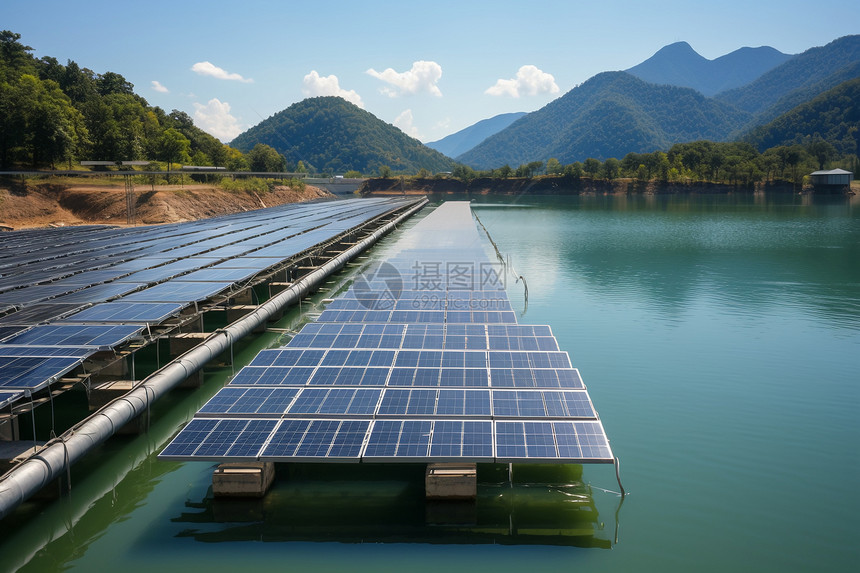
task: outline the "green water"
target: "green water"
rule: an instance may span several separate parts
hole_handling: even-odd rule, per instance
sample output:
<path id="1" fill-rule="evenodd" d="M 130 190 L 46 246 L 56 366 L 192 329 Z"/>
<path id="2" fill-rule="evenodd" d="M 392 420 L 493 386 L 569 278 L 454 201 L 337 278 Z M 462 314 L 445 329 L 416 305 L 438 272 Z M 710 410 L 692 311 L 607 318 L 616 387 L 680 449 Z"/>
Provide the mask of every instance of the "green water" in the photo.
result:
<path id="1" fill-rule="evenodd" d="M 511 484 L 505 467 L 479 467 L 479 499 L 474 506 L 426 506 L 421 497 L 422 469 L 411 466 L 283 467 L 273 491 L 263 501 L 239 504 L 211 500 L 211 463 L 160 463 L 154 456 L 173 434 L 231 374 L 232 368 L 210 369 L 202 392 L 176 391 L 156 407 L 150 431 L 146 435 L 113 439 L 72 473 L 72 492 L 53 502 L 30 502 L 0 524 L 0 570 L 230 571 L 255 569 L 301 571 L 634 571 L 854 571 L 859 561 L 860 469 L 860 202 L 837 197 L 725 195 L 721 196 L 538 198 L 496 200 L 514 207 L 474 206 L 502 253 L 527 281 L 529 296 L 526 310 L 522 282 L 509 281 L 509 295 L 524 323 L 548 324 L 583 376 L 621 464 L 622 482 L 629 494 L 621 505 L 614 470 L 607 465 L 515 471 Z M 237 364 L 280 338 L 273 333 L 237 352 Z M 295 328 L 304 319 L 295 311 L 278 325 Z M 386 256 L 395 235 L 378 248 L 373 256 Z"/>

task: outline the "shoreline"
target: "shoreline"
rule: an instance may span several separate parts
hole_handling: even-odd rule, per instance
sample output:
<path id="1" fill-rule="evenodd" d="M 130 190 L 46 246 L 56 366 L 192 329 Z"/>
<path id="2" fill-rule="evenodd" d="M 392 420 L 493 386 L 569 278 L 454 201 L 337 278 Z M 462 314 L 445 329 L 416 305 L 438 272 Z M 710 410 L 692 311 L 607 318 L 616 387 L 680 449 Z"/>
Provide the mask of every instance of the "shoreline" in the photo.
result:
<path id="1" fill-rule="evenodd" d="M 618 195 L 635 194 L 648 195 L 706 193 L 716 194 L 739 193 L 784 193 L 797 194 L 814 192 L 811 186 L 799 188 L 789 183 L 779 183 L 747 185 L 735 185 L 707 182 L 663 182 L 651 181 L 645 182 L 628 179 L 617 179 L 612 181 L 585 179 L 574 180 L 566 177 L 541 177 L 532 179 L 518 178 L 503 179 L 477 178 L 467 183 L 458 179 L 410 178 L 367 179 L 358 190 L 362 196 L 375 196 L 433 194 L 488 195 L 509 196 L 526 194 L 541 195 Z M 850 193 L 856 193 L 859 187 L 853 184 Z M 832 193 L 832 195 L 849 194 L 842 192 Z"/>

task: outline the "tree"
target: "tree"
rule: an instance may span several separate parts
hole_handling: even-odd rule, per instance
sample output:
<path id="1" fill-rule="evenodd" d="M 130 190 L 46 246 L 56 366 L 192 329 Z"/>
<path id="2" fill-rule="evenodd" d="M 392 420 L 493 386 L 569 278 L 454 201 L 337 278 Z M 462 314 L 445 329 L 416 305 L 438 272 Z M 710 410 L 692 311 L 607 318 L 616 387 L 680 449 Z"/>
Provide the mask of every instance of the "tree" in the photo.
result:
<path id="1" fill-rule="evenodd" d="M 391 177 L 391 169 L 389 166 L 385 165 L 381 165 L 378 169 L 379 175 L 380 173 L 381 178 L 386 179 Z"/>
<path id="2" fill-rule="evenodd" d="M 512 174 L 513 173 L 513 169 L 507 163 L 500 168 L 499 169 L 499 174 L 501 178 L 505 179 L 509 178 Z"/>
<path id="3" fill-rule="evenodd" d="M 577 161 L 565 167 L 565 175 L 572 177 L 575 180 L 580 180 L 584 172 L 583 165 L 582 163 Z"/>
<path id="4" fill-rule="evenodd" d="M 228 171 L 245 171 L 249 170 L 249 166 L 246 157 L 238 150 L 225 145 L 225 156 L 223 164 L 226 167 Z"/>
<path id="5" fill-rule="evenodd" d="M 603 170 L 605 178 L 609 181 L 611 181 L 617 177 L 619 173 L 620 169 L 620 164 L 619 160 L 613 157 L 605 159 L 603 166 Z"/>
<path id="6" fill-rule="evenodd" d="M 251 171 L 256 172 L 285 172 L 286 164 L 285 158 L 278 153 L 274 148 L 265 144 L 259 143 L 248 153 L 248 161 Z"/>
<path id="7" fill-rule="evenodd" d="M 134 95 L 134 86 L 121 75 L 113 72 L 107 72 L 99 76 L 96 80 L 98 91 L 100 95 L 105 96 L 113 94 L 117 94 Z"/>
<path id="8" fill-rule="evenodd" d="M 552 175 L 559 175 L 564 172 L 564 168 L 557 158 L 549 158 L 546 163 L 546 170 L 547 174 Z"/>
<path id="9" fill-rule="evenodd" d="M 12 71 L 16 75 L 21 74 L 23 70 L 33 60 L 29 52 L 34 49 L 17 41 L 21 39 L 21 35 L 7 30 L 0 31 L 0 32 L 0 80 L 4 79 L 5 73 L 7 68 Z"/>
<path id="10" fill-rule="evenodd" d="M 601 162 L 594 158 L 587 158 L 583 165 L 583 169 L 586 174 L 593 178 L 599 173 L 601 166 Z"/>
<path id="11" fill-rule="evenodd" d="M 462 164 L 457 164 L 454 168 L 452 172 L 452 177 L 460 180 L 466 183 L 476 178 L 476 174 L 474 170 L 470 167 Z"/>
<path id="12" fill-rule="evenodd" d="M 836 156 L 837 152 L 833 145 L 822 139 L 817 139 L 806 145 L 806 152 L 818 162 L 818 169 L 823 170 L 827 162 L 831 159 Z"/>
<path id="13" fill-rule="evenodd" d="M 176 129 L 172 128 L 167 128 L 163 133 L 160 140 L 159 149 L 159 159 L 168 163 L 168 171 L 171 171 L 173 163 L 186 163 L 190 161 L 189 150 L 190 152 L 190 141 Z"/>

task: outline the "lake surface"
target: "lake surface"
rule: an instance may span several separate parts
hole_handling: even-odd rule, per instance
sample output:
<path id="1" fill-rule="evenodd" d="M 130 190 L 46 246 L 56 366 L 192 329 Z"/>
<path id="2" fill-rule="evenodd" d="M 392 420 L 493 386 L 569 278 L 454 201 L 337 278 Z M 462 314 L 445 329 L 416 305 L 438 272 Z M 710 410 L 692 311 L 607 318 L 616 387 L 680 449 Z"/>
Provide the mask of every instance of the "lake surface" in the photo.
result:
<path id="1" fill-rule="evenodd" d="M 30 502 L 0 524 L 0 570 L 229 571 L 233 570 L 348 571 L 854 571 L 860 560 L 860 492 L 860 202 L 842 197 L 731 195 L 711 196 L 480 198 L 473 208 L 506 260 L 528 285 L 527 307 L 522 282 L 509 278 L 508 293 L 524 324 L 548 324 L 582 375 L 620 461 L 621 480 L 629 495 L 622 501 L 611 465 L 514 470 L 512 483 L 503 467 L 480 468 L 477 506 L 426 507 L 422 499 L 423 469 L 410 466 L 279 468 L 279 481 L 264 501 L 239 504 L 211 500 L 211 463 L 162 463 L 154 457 L 177 430 L 232 375 L 232 368 L 211 369 L 202 392 L 176 391 L 156 406 L 149 433 L 136 437 L 117 437 L 72 472 L 72 493 L 54 502 Z M 260 349 L 284 341 L 274 332 L 236 350 L 237 367 Z M 353 267 L 301 309 L 319 313 L 322 298 L 336 293 L 361 268 Z M 278 326 L 296 329 L 309 315 L 294 310 Z M 396 240 L 395 233 L 376 249 L 371 257 L 385 257 Z"/>

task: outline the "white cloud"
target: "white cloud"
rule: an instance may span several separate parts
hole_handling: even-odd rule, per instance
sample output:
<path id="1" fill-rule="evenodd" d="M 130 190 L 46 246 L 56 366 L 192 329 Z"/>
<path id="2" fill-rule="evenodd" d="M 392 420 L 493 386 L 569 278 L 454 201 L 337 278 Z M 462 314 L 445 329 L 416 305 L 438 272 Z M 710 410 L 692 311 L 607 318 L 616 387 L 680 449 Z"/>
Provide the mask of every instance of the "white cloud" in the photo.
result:
<path id="1" fill-rule="evenodd" d="M 382 92 L 392 97 L 407 94 L 415 94 L 426 91 L 437 97 L 441 97 L 442 93 L 436 84 L 442 76 L 442 68 L 438 63 L 431 61 L 415 61 L 410 70 L 400 73 L 391 68 L 379 72 L 371 68 L 366 73 L 393 86 L 398 89 L 383 88 Z"/>
<path id="2" fill-rule="evenodd" d="M 158 81 L 154 80 L 151 82 L 151 86 L 154 91 L 161 93 L 169 93 L 169 90 Z"/>
<path id="3" fill-rule="evenodd" d="M 191 68 L 191 70 L 199 74 L 213 77 L 219 79 L 226 80 L 239 81 L 245 83 L 252 83 L 254 79 L 247 79 L 236 73 L 230 73 L 208 61 L 202 61 L 194 64 Z"/>
<path id="4" fill-rule="evenodd" d="M 229 113 L 231 109 L 229 103 L 213 98 L 205 105 L 195 102 L 194 105 L 195 110 L 194 115 L 196 122 L 200 128 L 214 136 L 223 142 L 231 141 L 233 139 L 243 131 L 236 118 Z"/>
<path id="5" fill-rule="evenodd" d="M 303 78 L 303 90 L 304 95 L 309 97 L 320 96 L 338 96 L 362 108 L 365 107 L 359 94 L 353 90 L 345 90 L 340 87 L 338 78 L 334 75 L 322 77 L 314 70 L 313 70 Z"/>
<path id="6" fill-rule="evenodd" d="M 410 109 L 406 109 L 394 119 L 393 125 L 408 135 L 419 140 L 419 132 L 417 127 L 413 125 L 414 120 L 412 110 Z"/>
<path id="7" fill-rule="evenodd" d="M 494 96 L 503 96 L 507 95 L 516 98 L 547 93 L 553 94 L 559 92 L 559 88 L 551 74 L 542 71 L 534 65 L 524 65 L 518 70 L 515 79 L 498 79 L 495 85 L 485 90 L 486 94 Z"/>

